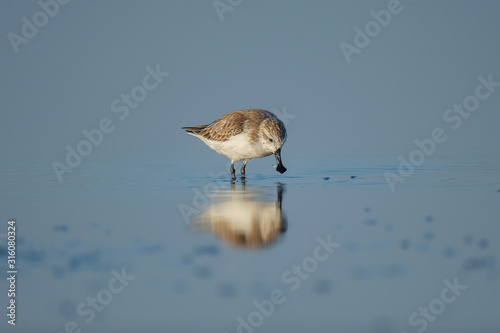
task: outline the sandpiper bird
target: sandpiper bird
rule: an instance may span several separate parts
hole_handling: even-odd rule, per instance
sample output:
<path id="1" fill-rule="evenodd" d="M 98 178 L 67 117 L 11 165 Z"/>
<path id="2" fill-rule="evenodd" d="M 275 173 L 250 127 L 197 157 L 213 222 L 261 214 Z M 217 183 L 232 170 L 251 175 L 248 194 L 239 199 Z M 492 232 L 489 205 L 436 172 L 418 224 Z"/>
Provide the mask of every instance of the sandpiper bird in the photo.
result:
<path id="1" fill-rule="evenodd" d="M 234 162 L 243 161 L 241 169 L 241 178 L 245 178 L 245 167 L 249 159 L 265 157 L 274 154 L 277 161 L 276 171 L 283 173 L 287 170 L 283 165 L 281 159 L 281 148 L 285 142 L 287 137 L 285 126 L 275 115 L 268 111 L 259 109 L 248 109 L 227 113 L 210 124 L 190 127 L 183 127 L 187 133 L 199 138 L 207 145 L 218 153 L 227 157 L 231 160 L 231 170 L 232 179 L 235 179 Z"/>

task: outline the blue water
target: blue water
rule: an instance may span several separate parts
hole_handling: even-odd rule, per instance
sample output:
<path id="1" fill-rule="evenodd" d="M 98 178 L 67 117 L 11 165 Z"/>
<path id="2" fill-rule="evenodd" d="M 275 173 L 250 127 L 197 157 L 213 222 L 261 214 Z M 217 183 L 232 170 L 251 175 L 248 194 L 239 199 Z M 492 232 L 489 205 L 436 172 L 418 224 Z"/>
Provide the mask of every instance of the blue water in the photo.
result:
<path id="1" fill-rule="evenodd" d="M 17 327 L 13 328 L 3 318 L 0 324 L 1 332 L 64 332 L 66 325 L 75 325 L 84 332 L 305 332 L 417 332 L 419 328 L 429 332 L 498 332 L 500 324 L 498 317 L 500 234 L 500 160 L 496 158 L 471 159 L 445 158 L 429 160 L 390 192 L 384 172 L 397 172 L 397 158 L 351 159 L 291 161 L 285 164 L 289 171 L 282 176 L 266 164 L 248 164 L 246 181 L 231 184 L 226 168 L 207 170 L 201 165 L 193 166 L 132 162 L 85 163 L 59 182 L 48 165 L 2 165 L 0 176 L 0 210 L 4 223 L 0 230 L 0 269 L 6 271 L 6 227 L 8 218 L 17 220 L 18 304 Z M 443 289 L 455 279 L 466 288 L 456 293 L 445 292 L 446 299 L 455 296 L 448 304 L 442 300 Z M 0 302 L 7 305 L 6 283 L 1 283 Z M 129 277 L 121 284 L 116 277 L 122 273 Z M 430 307 L 428 319 L 418 311 Z M 320 245 L 329 242 L 336 245 L 330 248 Z M 97 300 L 94 309 L 90 303 L 93 297 Z"/>

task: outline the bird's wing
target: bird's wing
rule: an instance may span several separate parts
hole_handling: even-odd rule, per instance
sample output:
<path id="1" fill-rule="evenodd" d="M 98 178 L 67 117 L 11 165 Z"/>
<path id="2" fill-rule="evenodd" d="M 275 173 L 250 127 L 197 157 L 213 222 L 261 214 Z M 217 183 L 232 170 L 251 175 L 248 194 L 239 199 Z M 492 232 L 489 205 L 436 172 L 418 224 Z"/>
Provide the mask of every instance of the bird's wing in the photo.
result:
<path id="1" fill-rule="evenodd" d="M 231 137 L 242 133 L 248 123 L 259 123 L 266 118 L 275 117 L 273 114 L 261 109 L 248 109 L 244 110 L 241 110 L 228 113 L 222 116 L 210 124 L 190 127 L 182 127 L 189 133 L 201 136 L 206 139 L 218 141 L 225 141 Z M 258 126 L 249 132 L 250 137 L 255 138 L 257 135 Z"/>
<path id="2" fill-rule="evenodd" d="M 244 113 L 239 111 L 235 111 L 224 115 L 208 125 L 196 126 L 187 128 L 187 132 L 192 132 L 210 140 L 221 141 L 225 141 L 231 137 L 241 133 L 244 129 L 247 118 Z"/>

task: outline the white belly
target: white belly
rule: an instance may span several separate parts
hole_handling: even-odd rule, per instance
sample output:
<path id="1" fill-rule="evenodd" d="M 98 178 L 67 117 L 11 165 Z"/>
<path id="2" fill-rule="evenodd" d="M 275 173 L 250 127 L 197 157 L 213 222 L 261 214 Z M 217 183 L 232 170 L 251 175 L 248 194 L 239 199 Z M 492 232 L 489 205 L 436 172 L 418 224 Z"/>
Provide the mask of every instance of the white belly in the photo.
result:
<path id="1" fill-rule="evenodd" d="M 216 141 L 208 140 L 202 137 L 199 138 L 212 149 L 218 153 L 227 157 L 233 161 L 239 161 L 248 159 L 264 157 L 272 154 L 264 150 L 258 140 L 253 142 L 249 142 L 248 134 L 244 133 L 241 133 L 225 141 Z"/>

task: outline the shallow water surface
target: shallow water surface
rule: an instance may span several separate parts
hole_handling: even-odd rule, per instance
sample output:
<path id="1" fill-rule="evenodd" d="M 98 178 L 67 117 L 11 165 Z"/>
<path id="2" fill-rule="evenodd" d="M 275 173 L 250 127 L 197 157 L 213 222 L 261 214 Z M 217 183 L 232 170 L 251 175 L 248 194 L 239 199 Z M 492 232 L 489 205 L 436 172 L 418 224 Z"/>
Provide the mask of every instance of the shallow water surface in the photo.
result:
<path id="1" fill-rule="evenodd" d="M 17 222 L 18 308 L 17 331 L 64 332 L 65 327 L 78 327 L 84 332 L 126 332 L 130 331 L 167 332 L 378 332 L 498 332 L 500 324 L 498 317 L 500 233 L 500 160 L 493 158 L 474 160 L 445 158 L 429 161 L 390 191 L 384 172 L 397 172 L 397 159 L 288 160 L 288 172 L 282 175 L 257 163 L 248 166 L 246 182 L 239 180 L 232 184 L 226 171 L 187 168 L 181 165 L 130 163 L 88 163 L 66 175 L 63 182 L 58 182 L 50 167 L 2 165 L 0 176 L 1 192 L 0 208 L 4 220 L 15 218 Z M 1 228 L 3 238 L 0 244 L 0 267 L 5 270 L 7 258 L 5 239 L 6 226 Z M 2 331 L 12 328 L 3 319 L 0 324 Z M 6 292 L 1 292 L 1 303 L 7 304 Z"/>

